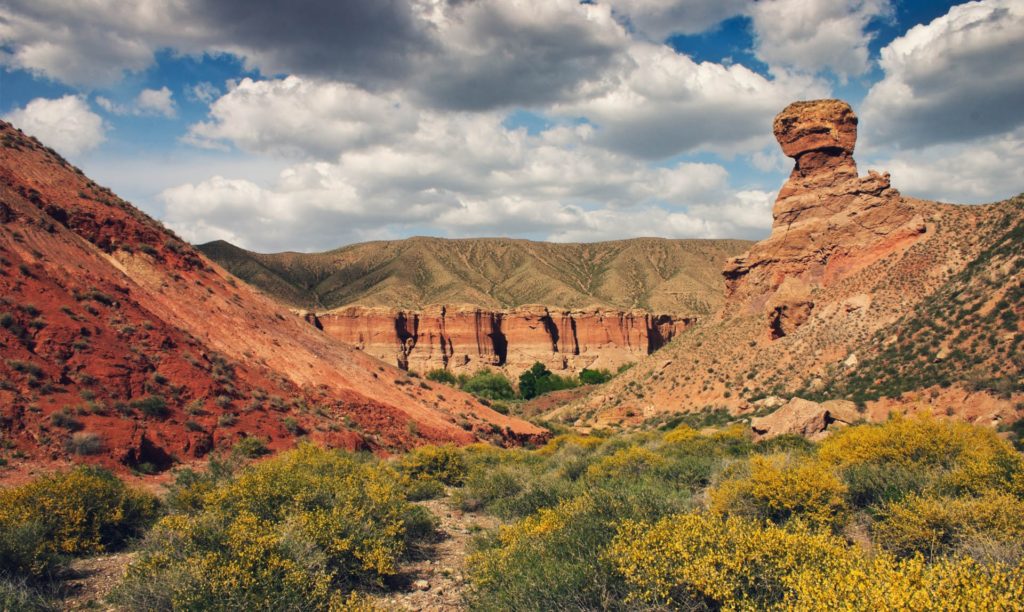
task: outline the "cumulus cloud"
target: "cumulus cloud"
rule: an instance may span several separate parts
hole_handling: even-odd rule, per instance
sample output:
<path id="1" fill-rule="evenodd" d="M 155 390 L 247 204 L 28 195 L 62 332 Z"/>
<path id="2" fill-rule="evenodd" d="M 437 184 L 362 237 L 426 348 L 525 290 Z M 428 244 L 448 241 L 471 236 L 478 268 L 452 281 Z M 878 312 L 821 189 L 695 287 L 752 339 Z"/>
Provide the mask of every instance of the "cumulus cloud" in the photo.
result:
<path id="1" fill-rule="evenodd" d="M 325 82 L 292 76 L 282 79 L 257 81 L 245 78 L 211 105 L 209 120 L 191 126 L 186 140 L 200 146 L 215 147 L 230 143 L 246 151 L 294 156 L 333 158 L 346 149 L 388 142 L 416 128 L 419 112 L 395 96 L 384 94 L 377 95 L 344 83 Z"/>
<path id="2" fill-rule="evenodd" d="M 771 121 L 773 116 L 789 102 L 795 99 L 820 97 L 828 92 L 827 85 L 812 78 L 782 74 L 771 80 L 741 65 L 726 66 L 710 62 L 697 62 L 662 45 L 636 43 L 630 47 L 631 67 L 617 75 L 615 87 L 585 96 L 578 101 L 555 106 L 555 112 L 570 116 L 583 116 L 600 127 L 599 142 L 609 148 L 645 158 L 660 158 L 695 150 L 709 150 L 728 153 L 759 146 L 771 139 Z"/>
<path id="3" fill-rule="evenodd" d="M 755 36 L 755 53 L 758 58 L 773 67 L 783 67 L 811 73 L 831 70 L 843 79 L 864 74 L 870 67 L 868 45 L 872 36 L 866 29 L 871 20 L 890 15 L 892 10 L 889 0 L 763 0 L 752 5 L 749 10 Z"/>
<path id="4" fill-rule="evenodd" d="M 95 148 L 105 140 L 105 127 L 102 119 L 90 109 L 88 104 L 82 97 L 71 95 L 56 99 L 35 98 L 24 107 L 13 110 L 3 118 L 64 155 L 73 156 Z"/>
<path id="5" fill-rule="evenodd" d="M 116 115 L 157 116 L 172 118 L 176 116 L 177 112 L 176 104 L 173 99 L 173 94 L 167 86 L 157 89 L 143 89 L 130 104 L 120 104 L 102 96 L 98 96 L 94 99 L 98 105 L 107 112 Z"/>
<path id="6" fill-rule="evenodd" d="M 947 143 L 911 150 L 900 151 L 898 156 L 882 155 L 872 158 L 871 166 L 891 171 L 893 185 L 908 195 L 960 204 L 993 202 L 1016 195 L 1024 191 L 1024 126 L 1011 132 L 978 139 L 967 144 Z"/>
<path id="7" fill-rule="evenodd" d="M 159 89 L 143 89 L 138 96 L 136 100 L 136 108 L 138 113 L 144 115 L 158 115 L 169 118 L 176 116 L 176 105 L 173 99 L 173 95 L 171 90 L 165 86 Z"/>
<path id="8" fill-rule="evenodd" d="M 880 64 L 886 76 L 872 87 L 864 102 L 862 115 L 869 140 L 878 143 L 887 142 L 908 148 L 946 142 L 962 141 L 1012 130 L 1024 122 L 1024 61 L 1024 4 L 1017 0 L 984 0 L 955 6 L 945 15 L 927 24 L 917 25 L 882 49 Z"/>
<path id="9" fill-rule="evenodd" d="M 715 163 L 678 163 L 660 168 L 596 145 L 597 131 L 590 125 L 558 124 L 539 133 L 505 127 L 501 113 L 454 114 L 421 110 L 407 129 L 391 132 L 387 139 L 362 146 L 342 146 L 333 160 L 322 157 L 292 164 L 271 184 L 219 177 L 166 190 L 162 195 L 169 225 L 191 240 L 242 239 L 248 247 L 269 250 L 296 248 L 323 249 L 380 234 L 381 227 L 398 234 L 425 227 L 446 235 L 502 234 L 567 240 L 585 230 L 595 239 L 605 230 L 593 225 L 595 218 L 626 218 L 652 209 L 721 220 L 716 224 L 672 226 L 690 235 L 725 235 L 727 227 L 746 235 L 762 230 L 772 217 L 765 213 L 762 224 L 747 224 L 734 208 L 719 207 L 724 203 L 740 204 L 730 189 L 727 170 Z M 295 146 L 314 151 L 354 142 L 342 129 L 336 141 L 318 142 L 293 141 Z M 635 231 L 651 229 L 650 235 L 663 235 L 652 226 L 636 227 Z M 619 225 L 619 237 L 631 231 L 627 225 Z M 614 232 L 614 224 L 602 226 Z"/>

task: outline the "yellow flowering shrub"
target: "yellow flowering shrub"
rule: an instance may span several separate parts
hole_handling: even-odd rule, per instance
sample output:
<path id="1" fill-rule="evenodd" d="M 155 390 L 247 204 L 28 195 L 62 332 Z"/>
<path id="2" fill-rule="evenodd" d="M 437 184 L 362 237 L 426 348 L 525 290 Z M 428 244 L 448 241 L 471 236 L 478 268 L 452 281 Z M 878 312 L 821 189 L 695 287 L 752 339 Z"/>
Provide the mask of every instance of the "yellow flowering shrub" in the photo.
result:
<path id="1" fill-rule="evenodd" d="M 332 604 L 331 593 L 363 583 L 378 583 L 383 576 L 394 574 L 413 530 L 423 536 L 429 521 L 420 508 L 407 503 L 400 476 L 386 466 L 304 444 L 267 461 L 248 467 L 234 478 L 206 493 L 199 513 L 170 515 L 154 526 L 118 594 L 119 603 L 131 608 L 158 608 L 168 601 L 175 609 L 328 609 Z"/>
<path id="2" fill-rule="evenodd" d="M 400 471 L 414 480 L 436 480 L 448 486 L 461 486 L 464 482 L 467 472 L 467 464 L 462 451 L 453 445 L 443 446 L 425 446 L 419 447 L 403 455 L 397 462 L 397 466 Z"/>
<path id="3" fill-rule="evenodd" d="M 550 455 L 564 448 L 572 446 L 587 450 L 592 450 L 602 445 L 607 439 L 596 435 L 584 435 L 572 433 L 559 435 L 552 438 L 542 447 L 537 449 L 536 453 L 542 455 Z"/>
<path id="4" fill-rule="evenodd" d="M 614 453 L 589 466 L 586 473 L 587 477 L 593 480 L 619 478 L 643 475 L 666 465 L 667 461 L 664 457 L 646 448 L 638 446 L 630 446 Z"/>
<path id="5" fill-rule="evenodd" d="M 699 432 L 695 429 L 685 424 L 682 424 L 665 433 L 662 438 L 663 442 L 667 444 L 675 444 L 687 441 L 700 436 Z"/>
<path id="6" fill-rule="evenodd" d="M 946 498 L 912 495 L 901 501 L 887 504 L 880 509 L 880 520 L 873 525 L 872 533 L 876 542 L 898 555 L 909 556 L 920 553 L 927 558 L 948 554 L 960 550 L 976 556 L 988 557 L 1010 555 L 1015 561 L 1020 559 L 1021 547 L 1024 542 L 1024 501 L 1008 493 L 990 492 L 980 497 Z"/>
<path id="7" fill-rule="evenodd" d="M 752 456 L 747 465 L 739 464 L 733 470 L 733 475 L 725 479 L 709 492 L 709 508 L 716 513 L 769 521 L 780 524 L 796 517 L 814 526 L 838 527 L 845 518 L 847 508 L 845 500 L 846 486 L 828 465 L 812 460 L 793 461 L 782 455 Z"/>
<path id="8" fill-rule="evenodd" d="M 821 442 L 818 452 L 819 458 L 843 470 L 862 465 L 881 465 L 890 470 L 904 469 L 921 474 L 934 474 L 934 488 L 951 493 L 980 493 L 986 490 L 1011 488 L 1024 469 L 1024 460 L 1008 442 L 999 438 L 994 430 L 952 420 L 940 420 L 925 414 L 912 417 L 894 417 L 885 423 L 847 428 Z"/>
<path id="9" fill-rule="evenodd" d="M 0 490 L 0 566 L 21 574 L 36 576 L 48 573 L 56 568 L 62 555 L 75 556 L 98 553 L 121 546 L 130 538 L 137 536 L 155 520 L 159 511 L 159 502 L 155 496 L 128 487 L 111 473 L 101 469 L 83 466 L 68 471 L 43 476 L 25 485 Z"/>
<path id="10" fill-rule="evenodd" d="M 1001 564 L 982 565 L 970 558 L 947 558 L 928 563 L 920 555 L 899 560 L 882 553 L 870 559 L 862 555 L 849 555 L 819 568 L 809 567 L 793 576 L 790 581 L 791 589 L 783 607 L 818 612 L 877 610 L 911 610 L 924 612 L 954 610 L 1021 610 L 1024 599 L 1024 570 L 1019 566 L 1013 567 Z"/>
<path id="11" fill-rule="evenodd" d="M 721 608 L 727 610 L 777 609 L 782 610 L 880 610 L 1019 609 L 1024 597 L 1024 570 L 1002 564 L 983 566 L 969 558 L 943 559 L 928 564 L 920 555 L 902 560 L 883 553 L 871 556 L 832 535 L 771 526 L 761 527 L 732 517 L 724 519 L 711 515 L 687 514 L 667 517 L 652 525 L 632 522 L 623 523 L 607 554 L 632 588 L 627 600 L 646 606 L 676 608 Z"/>
<path id="12" fill-rule="evenodd" d="M 830 535 L 770 526 L 763 528 L 739 518 L 700 514 L 683 514 L 666 517 L 653 525 L 635 522 L 623 522 L 609 549 L 608 556 L 632 588 L 628 599 L 638 605 L 674 608 L 695 608 L 754 609 L 776 606 L 787 598 L 792 575 L 808 567 L 823 568 L 851 554 L 840 540 Z"/>

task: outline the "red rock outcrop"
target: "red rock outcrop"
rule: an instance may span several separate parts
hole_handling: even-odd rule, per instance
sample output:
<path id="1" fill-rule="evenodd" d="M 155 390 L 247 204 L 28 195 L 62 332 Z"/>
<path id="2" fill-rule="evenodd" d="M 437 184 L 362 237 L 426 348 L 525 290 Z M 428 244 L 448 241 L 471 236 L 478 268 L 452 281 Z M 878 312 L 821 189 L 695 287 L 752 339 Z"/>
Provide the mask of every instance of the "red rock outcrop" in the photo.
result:
<path id="1" fill-rule="evenodd" d="M 484 439 L 510 443 L 546 437 L 545 431 L 524 421 L 496 413 L 460 391 L 408 378 L 406 373 L 329 338 L 252 288 L 244 285 L 128 203 L 93 182 L 39 142 L 0 121 L 0 439 L 0 454 L 14 469 L 0 470 L 0 480 L 34 463 L 76 461 L 164 469 L 172 462 L 192 460 L 218 447 L 228 449 L 242 436 L 258 436 L 272 450 L 288 448 L 302 435 L 327 444 L 389 452 L 428 442 L 468 443 Z"/>
<path id="2" fill-rule="evenodd" d="M 544 363 L 552 370 L 575 373 L 584 368 L 605 368 L 613 371 L 623 364 L 636 361 L 658 349 L 683 330 L 694 323 L 694 319 L 652 314 L 642 311 L 610 311 L 597 308 L 576 310 L 552 309 L 542 306 L 527 306 L 501 311 L 492 311 L 464 305 L 431 307 L 417 313 L 376 307 L 350 306 L 314 315 L 308 313 L 305 319 L 332 337 L 405 369 L 423 372 L 438 368 L 470 372 L 485 367 L 502 368 L 515 378 L 537 361 Z"/>
<path id="3" fill-rule="evenodd" d="M 774 340 L 787 334 L 806 321 L 813 306 L 812 291 L 848 277 L 890 254 L 914 243 L 926 230 L 926 223 L 915 207 L 890 186 L 889 175 L 872 172 L 860 178 L 853 156 L 856 141 L 858 120 L 849 105 L 836 99 L 792 103 L 774 119 L 774 133 L 784 153 L 797 161 L 790 177 L 779 193 L 773 209 L 773 229 L 769 238 L 756 244 L 750 251 L 729 261 L 725 269 L 727 298 L 726 315 L 767 312 L 767 330 Z"/>

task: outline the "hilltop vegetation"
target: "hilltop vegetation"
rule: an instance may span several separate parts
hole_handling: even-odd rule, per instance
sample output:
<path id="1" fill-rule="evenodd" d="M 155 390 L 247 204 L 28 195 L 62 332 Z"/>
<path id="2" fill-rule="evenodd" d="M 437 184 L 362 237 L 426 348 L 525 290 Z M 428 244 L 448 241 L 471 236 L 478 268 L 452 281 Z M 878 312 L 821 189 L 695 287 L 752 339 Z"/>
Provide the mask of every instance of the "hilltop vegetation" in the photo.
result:
<path id="1" fill-rule="evenodd" d="M 561 244 L 499 238 L 453 240 L 417 237 L 404 240 L 361 243 L 322 253 L 258 254 L 218 240 L 197 248 L 232 273 L 288 305 L 310 309 L 330 309 L 352 304 L 417 309 L 433 304 L 466 304 L 496 309 L 532 304 L 569 308 L 599 306 L 624 309 L 641 308 L 662 313 L 710 314 L 722 303 L 720 271 L 725 260 L 746 250 L 752 243 L 740 240 L 676 240 L 648 238 L 586 244 Z"/>
<path id="2" fill-rule="evenodd" d="M 1024 393 L 1024 336 L 1020 325 L 1024 312 L 1024 221 L 1020 216 L 1024 197 L 1016 197 L 977 231 L 986 248 L 962 270 L 896 323 L 878 331 L 858 353 L 863 361 L 853 374 L 837 371 L 824 389 L 807 394 L 825 397 L 848 397 L 860 402 L 886 397 L 897 397 L 905 392 L 937 386 L 946 388 L 955 383 L 965 384 L 971 391 L 985 391 L 1008 399 L 1015 393 Z"/>
<path id="3" fill-rule="evenodd" d="M 686 426 L 628 435 L 560 435 L 540 448 L 504 450 L 487 445 L 424 447 L 391 461 L 304 446 L 257 464 L 239 467 L 216 461 L 208 472 L 180 471 L 161 503 L 155 527 L 156 499 L 125 488 L 108 474 L 75 471 L 5 491 L 0 516 L 0 555 L 6 560 L 34 549 L 75 556 L 124 545 L 125 537 L 146 532 L 112 601 L 128 609 L 367 609 L 395 593 L 402 568 L 436 536 L 437 523 L 417 500 L 442 496 L 453 509 L 498 517 L 505 525 L 479 534 L 466 564 L 465 605 L 476 610 L 647 609 L 890 609 L 1007 608 L 1024 596 L 1024 458 L 991 430 L 925 416 L 851 427 L 816 445 L 796 436 L 755 443 L 739 425 L 704 434 Z M 60 574 L 60 563 L 35 564 L 5 562 L 0 607 L 45 608 L 46 579 Z M 69 484 L 94 481 L 89 496 L 131 510 L 109 526 L 50 509 Z"/>

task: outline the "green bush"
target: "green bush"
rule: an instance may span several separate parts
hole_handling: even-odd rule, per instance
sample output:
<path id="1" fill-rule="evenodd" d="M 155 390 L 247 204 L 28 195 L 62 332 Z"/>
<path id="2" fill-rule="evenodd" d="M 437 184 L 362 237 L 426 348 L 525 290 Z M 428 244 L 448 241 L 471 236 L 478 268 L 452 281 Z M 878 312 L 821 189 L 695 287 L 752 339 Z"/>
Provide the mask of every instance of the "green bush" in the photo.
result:
<path id="1" fill-rule="evenodd" d="M 348 592 L 360 585 L 378 584 L 398 571 L 398 563 L 415 541 L 431 534 L 435 523 L 425 511 L 408 503 L 398 473 L 380 464 L 305 444 L 267 461 L 249 466 L 232 478 L 208 490 L 190 513 L 168 515 L 157 524 L 144 541 L 139 557 L 129 566 L 127 577 L 112 597 L 115 603 L 131 609 L 187 609 L 220 610 L 257 609 L 305 610 L 341 609 Z"/>
<path id="2" fill-rule="evenodd" d="M 458 382 L 456 376 L 447 369 L 438 368 L 428 371 L 425 376 L 429 380 L 452 386 L 456 386 L 457 382 Z"/>
<path id="3" fill-rule="evenodd" d="M 62 557 L 92 554 L 121 547 L 130 539 L 137 537 L 157 518 L 159 502 L 153 495 L 132 489 L 107 471 L 89 467 L 78 467 L 72 470 L 41 477 L 25 485 L 0 491 L 0 566 L 18 575 L 38 577 L 52 574 L 62 566 Z"/>
<path id="4" fill-rule="evenodd" d="M 494 400 L 506 400 L 513 399 L 516 393 L 508 379 L 503 375 L 484 368 L 461 383 L 461 389 L 483 399 Z"/>
<path id="5" fill-rule="evenodd" d="M 436 480 L 447 486 L 461 486 L 465 479 L 467 471 L 467 465 L 463 452 L 458 448 L 452 445 L 444 446 L 425 446 L 419 447 L 407 453 L 398 460 L 397 465 L 399 470 L 414 480 Z"/>
<path id="6" fill-rule="evenodd" d="M 554 374 L 541 362 L 535 362 L 532 367 L 521 375 L 519 381 L 519 391 L 523 399 L 531 399 L 540 395 L 553 391 L 571 388 L 578 386 L 579 382 L 571 378 L 562 377 Z"/>

